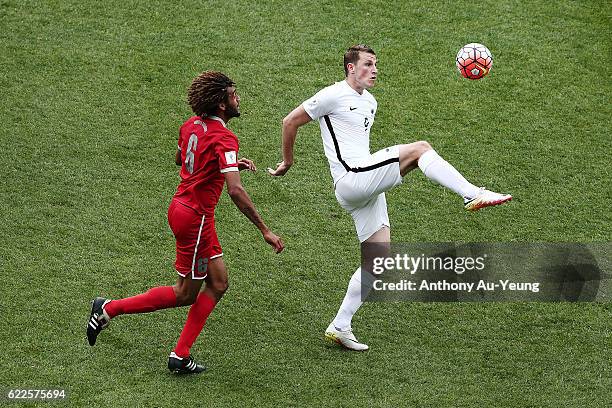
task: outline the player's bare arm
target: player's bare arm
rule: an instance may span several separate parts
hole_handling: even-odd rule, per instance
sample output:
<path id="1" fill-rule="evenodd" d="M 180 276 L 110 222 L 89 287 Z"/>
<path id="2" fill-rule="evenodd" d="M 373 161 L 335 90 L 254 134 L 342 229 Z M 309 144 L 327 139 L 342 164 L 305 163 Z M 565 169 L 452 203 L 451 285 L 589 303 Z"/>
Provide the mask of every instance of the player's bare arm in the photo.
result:
<path id="1" fill-rule="evenodd" d="M 300 105 L 291 112 L 283 119 L 282 126 L 282 147 L 283 161 L 277 164 L 277 168 L 275 169 L 268 168 L 269 174 L 273 176 L 283 176 L 293 164 L 293 148 L 297 134 L 298 128 L 311 121 L 312 119 L 304 109 L 302 105 Z"/>
<path id="2" fill-rule="evenodd" d="M 181 166 L 182 164 L 181 151 L 179 150 L 181 149 L 177 150 L 175 158 L 175 163 L 177 166 Z"/>
<path id="3" fill-rule="evenodd" d="M 238 172 L 229 172 L 224 174 L 228 193 L 234 203 L 238 208 L 261 232 L 266 242 L 273 247 L 276 253 L 280 253 L 284 248 L 284 245 L 280 237 L 276 235 L 265 225 L 248 194 L 241 184 L 240 176 Z"/>

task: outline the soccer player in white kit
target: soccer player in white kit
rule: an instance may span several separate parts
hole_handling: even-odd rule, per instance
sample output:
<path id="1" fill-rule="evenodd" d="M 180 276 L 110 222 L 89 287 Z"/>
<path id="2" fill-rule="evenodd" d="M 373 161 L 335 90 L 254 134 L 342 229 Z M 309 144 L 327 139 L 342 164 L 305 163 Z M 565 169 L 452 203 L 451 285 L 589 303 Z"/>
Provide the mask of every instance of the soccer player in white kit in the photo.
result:
<path id="1" fill-rule="evenodd" d="M 293 164 L 293 150 L 298 128 L 315 119 L 319 121 L 324 148 L 334 182 L 336 197 L 341 206 L 351 214 L 362 246 L 372 243 L 390 243 L 390 226 L 384 192 L 400 184 L 408 172 L 419 167 L 425 176 L 459 194 L 464 200 L 465 208 L 470 211 L 511 201 L 511 195 L 499 194 L 471 184 L 451 165 L 438 155 L 428 142 L 424 141 L 392 146 L 370 155 L 369 144 L 370 131 L 377 109 L 377 102 L 368 89 L 374 85 L 377 78 L 376 54 L 370 47 L 361 44 L 349 48 L 344 55 L 345 80 L 338 82 L 323 89 L 297 107 L 284 118 L 282 129 L 282 147 L 283 161 L 277 164 L 277 169 L 267 169 L 272 176 L 283 176 Z M 353 333 L 351 325 L 352 318 L 362 303 L 361 290 L 361 266 L 351 277 L 346 294 L 336 316 L 325 332 L 325 337 L 351 350 L 363 351 L 368 349 L 368 345 L 358 342 Z M 370 273 L 363 273 L 364 279 L 374 278 Z"/>

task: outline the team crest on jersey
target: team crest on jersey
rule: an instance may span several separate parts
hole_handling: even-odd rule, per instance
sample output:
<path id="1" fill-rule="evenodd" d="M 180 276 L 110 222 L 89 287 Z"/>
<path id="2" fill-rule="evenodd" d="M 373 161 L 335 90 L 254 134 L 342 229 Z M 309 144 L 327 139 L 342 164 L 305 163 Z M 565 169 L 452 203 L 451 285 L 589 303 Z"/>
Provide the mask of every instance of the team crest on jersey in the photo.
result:
<path id="1" fill-rule="evenodd" d="M 232 164 L 236 164 L 237 159 L 236 158 L 236 152 L 234 151 L 228 151 L 230 152 L 225 152 L 225 154 L 226 164 L 230 165 Z"/>

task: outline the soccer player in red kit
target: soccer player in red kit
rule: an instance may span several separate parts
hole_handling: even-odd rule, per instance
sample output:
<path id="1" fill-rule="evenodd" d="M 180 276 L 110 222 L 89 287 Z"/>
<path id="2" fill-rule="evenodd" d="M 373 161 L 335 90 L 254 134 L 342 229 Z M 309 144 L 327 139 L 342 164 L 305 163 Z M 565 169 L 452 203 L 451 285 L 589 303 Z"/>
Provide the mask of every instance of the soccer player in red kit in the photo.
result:
<path id="1" fill-rule="evenodd" d="M 191 348 L 210 314 L 228 288 L 228 274 L 222 258 L 223 253 L 215 231 L 214 210 L 219 200 L 224 183 L 233 202 L 261 232 L 265 241 L 278 253 L 284 249 L 283 241 L 265 225 L 240 181 L 239 170 L 256 171 L 254 163 L 246 158 L 238 159 L 239 140 L 226 126 L 231 118 L 240 116 L 239 107 L 240 100 L 233 81 L 221 72 L 207 71 L 195 78 L 188 91 L 188 101 L 195 115 L 181 125 L 175 162 L 181 166 L 180 174 L 181 181 L 169 206 L 168 219 L 170 227 L 176 239 L 176 255 L 175 268 L 179 276 L 176 285 L 155 287 L 142 294 L 124 299 L 112 300 L 99 297 L 93 301 L 87 331 L 88 343 L 93 346 L 101 330 L 107 327 L 111 319 L 122 314 L 143 313 L 168 308 L 190 305 L 187 319 L 176 346 L 169 356 L 168 367 L 174 373 L 198 373 L 205 370 L 204 366 L 195 362 L 190 353 Z M 203 281 L 207 283 L 201 291 Z"/>

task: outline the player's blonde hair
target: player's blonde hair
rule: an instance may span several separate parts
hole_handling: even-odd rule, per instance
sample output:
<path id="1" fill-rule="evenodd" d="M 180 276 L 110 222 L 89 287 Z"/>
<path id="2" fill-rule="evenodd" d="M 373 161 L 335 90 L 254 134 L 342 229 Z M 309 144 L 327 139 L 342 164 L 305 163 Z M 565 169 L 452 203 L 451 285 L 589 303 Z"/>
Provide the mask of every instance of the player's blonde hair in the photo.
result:
<path id="1" fill-rule="evenodd" d="M 372 48 L 364 44 L 358 44 L 353 46 L 352 46 L 345 52 L 344 57 L 344 66 L 345 76 L 348 77 L 348 71 L 347 64 L 351 63 L 356 64 L 359 59 L 359 53 L 362 52 L 368 53 L 374 55 L 376 55 Z"/>
<path id="2" fill-rule="evenodd" d="M 196 77 L 188 89 L 187 100 L 193 111 L 197 115 L 201 117 L 207 115 L 211 115 L 215 114 L 220 104 L 228 101 L 228 94 L 227 89 L 235 85 L 233 81 L 223 73 L 216 71 L 205 71 Z"/>

